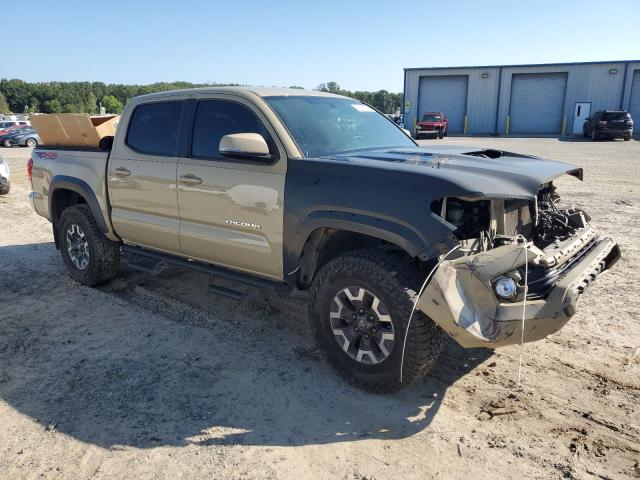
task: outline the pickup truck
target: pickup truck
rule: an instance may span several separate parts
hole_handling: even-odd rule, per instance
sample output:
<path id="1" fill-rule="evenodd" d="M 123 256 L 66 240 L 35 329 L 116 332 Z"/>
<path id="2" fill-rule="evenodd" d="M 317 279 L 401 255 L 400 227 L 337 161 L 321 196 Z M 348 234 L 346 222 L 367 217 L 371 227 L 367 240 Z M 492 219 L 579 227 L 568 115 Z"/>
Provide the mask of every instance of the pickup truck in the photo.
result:
<path id="1" fill-rule="evenodd" d="M 444 112 L 428 112 L 423 115 L 421 120 L 416 123 L 415 138 L 418 139 L 423 136 L 428 136 L 430 135 L 437 136 L 437 138 L 442 139 L 448 134 L 448 121 Z"/>
<path id="2" fill-rule="evenodd" d="M 31 201 L 36 212 L 52 221 L 54 241 L 72 278 L 88 286 L 98 285 L 116 276 L 121 257 L 182 265 L 243 286 L 249 292 L 265 288 L 279 291 L 308 290 L 309 314 L 316 341 L 331 366 L 352 383 L 371 392 L 392 392 L 422 377 L 436 363 L 446 333 L 464 347 L 494 347 L 538 340 L 560 329 L 574 315 L 578 298 L 597 275 L 614 264 L 621 254 L 615 242 L 598 234 L 582 210 L 562 206 L 553 180 L 564 174 L 582 179 L 583 170 L 569 164 L 496 150 L 445 146 L 420 148 L 402 129 L 376 110 L 354 99 L 325 93 L 283 89 L 203 88 L 137 96 L 125 107 L 110 151 L 38 146 L 27 166 L 32 183 Z M 241 290 L 220 286 L 230 295 Z"/>

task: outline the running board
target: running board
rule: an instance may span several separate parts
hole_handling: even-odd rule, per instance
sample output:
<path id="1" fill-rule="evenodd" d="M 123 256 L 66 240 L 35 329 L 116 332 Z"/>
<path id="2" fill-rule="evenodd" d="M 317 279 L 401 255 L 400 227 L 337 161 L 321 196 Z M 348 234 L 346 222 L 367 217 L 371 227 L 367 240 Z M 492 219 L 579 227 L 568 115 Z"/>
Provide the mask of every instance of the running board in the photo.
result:
<path id="1" fill-rule="evenodd" d="M 121 253 L 126 256 L 139 256 L 148 259 L 153 260 L 158 263 L 162 262 L 183 268 L 190 269 L 202 272 L 214 277 L 218 277 L 226 280 L 235 281 L 253 287 L 278 291 L 281 293 L 288 293 L 293 289 L 289 284 L 263 278 L 194 260 L 190 260 L 172 255 L 153 251 L 138 247 L 127 245 L 122 245 L 120 249 Z M 223 294 L 222 290 L 227 291 L 230 297 L 232 292 L 235 296 L 238 293 L 233 290 L 222 287 L 211 287 L 213 292 L 219 289 L 222 291 L 216 293 Z M 137 269 L 152 271 L 156 269 L 147 269 L 139 268 Z M 131 263 L 135 269 L 135 264 Z"/>

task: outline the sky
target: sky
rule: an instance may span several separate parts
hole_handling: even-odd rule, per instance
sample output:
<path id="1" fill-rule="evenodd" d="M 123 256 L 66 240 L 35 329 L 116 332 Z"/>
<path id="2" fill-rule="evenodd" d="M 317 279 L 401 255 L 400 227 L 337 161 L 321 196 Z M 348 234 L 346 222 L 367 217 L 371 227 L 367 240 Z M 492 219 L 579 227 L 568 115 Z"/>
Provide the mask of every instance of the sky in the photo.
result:
<path id="1" fill-rule="evenodd" d="M 640 59 L 640 0 L 593 1 L 589 0 L 491 0 L 394 2 L 389 0 L 260 1 L 246 0 L 224 1 L 144 1 L 30 0 L 24 15 L 5 16 L 0 78 L 18 78 L 28 81 L 101 81 L 107 83 L 145 84 L 161 81 L 219 82 L 263 86 L 300 86 L 310 89 L 330 80 L 349 90 L 386 90 L 398 92 L 403 90 L 403 68 Z M 15 47 L 6 41 L 14 38 Z"/>

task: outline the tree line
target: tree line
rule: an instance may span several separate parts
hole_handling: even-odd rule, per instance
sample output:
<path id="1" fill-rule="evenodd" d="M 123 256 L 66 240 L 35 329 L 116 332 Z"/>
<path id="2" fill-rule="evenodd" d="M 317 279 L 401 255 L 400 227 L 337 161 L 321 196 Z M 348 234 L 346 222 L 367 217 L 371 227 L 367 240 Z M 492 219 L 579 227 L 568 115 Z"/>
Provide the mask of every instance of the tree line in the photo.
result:
<path id="1" fill-rule="evenodd" d="M 95 114 L 100 112 L 100 106 L 104 107 L 108 113 L 120 113 L 127 102 L 132 98 L 140 95 L 169 90 L 214 86 L 236 86 L 240 84 L 220 84 L 216 83 L 198 84 L 187 82 L 162 82 L 146 85 L 107 84 L 100 82 L 44 82 L 32 83 L 17 79 L 0 79 L 0 113 L 82 113 Z M 391 93 L 385 90 L 375 92 L 342 90 L 336 82 L 329 82 L 318 85 L 317 90 L 340 94 L 363 101 L 385 113 L 394 113 L 400 110 L 402 99 L 402 93 Z M 291 88 L 302 88 L 295 86 Z"/>
<path id="2" fill-rule="evenodd" d="M 316 90 L 333 93 L 357 99 L 372 106 L 383 113 L 391 114 L 400 113 L 402 105 L 403 93 L 392 93 L 385 90 L 380 90 L 375 92 L 369 91 L 351 91 L 342 89 L 337 83 L 333 82 L 322 83 L 316 87 Z"/>

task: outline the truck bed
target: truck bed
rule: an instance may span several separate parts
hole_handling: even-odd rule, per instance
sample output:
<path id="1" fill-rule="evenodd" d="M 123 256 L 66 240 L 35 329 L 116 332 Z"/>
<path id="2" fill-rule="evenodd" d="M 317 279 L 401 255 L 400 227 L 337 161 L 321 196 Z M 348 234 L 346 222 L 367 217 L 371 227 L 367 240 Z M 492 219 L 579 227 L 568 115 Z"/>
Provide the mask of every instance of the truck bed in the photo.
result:
<path id="1" fill-rule="evenodd" d="M 106 188 L 106 173 L 109 156 L 109 152 L 98 149 L 79 147 L 68 148 L 43 146 L 35 149 L 32 154 L 33 168 L 32 178 L 33 190 L 30 197 L 34 208 L 38 213 L 51 221 L 55 212 L 50 212 L 50 192 L 62 189 L 77 193 L 83 197 L 87 203 L 91 204 L 100 209 L 108 223 L 108 212 Z M 106 230 L 111 231 L 111 227 L 109 223 Z M 89 195 L 93 198 L 85 198 Z"/>

